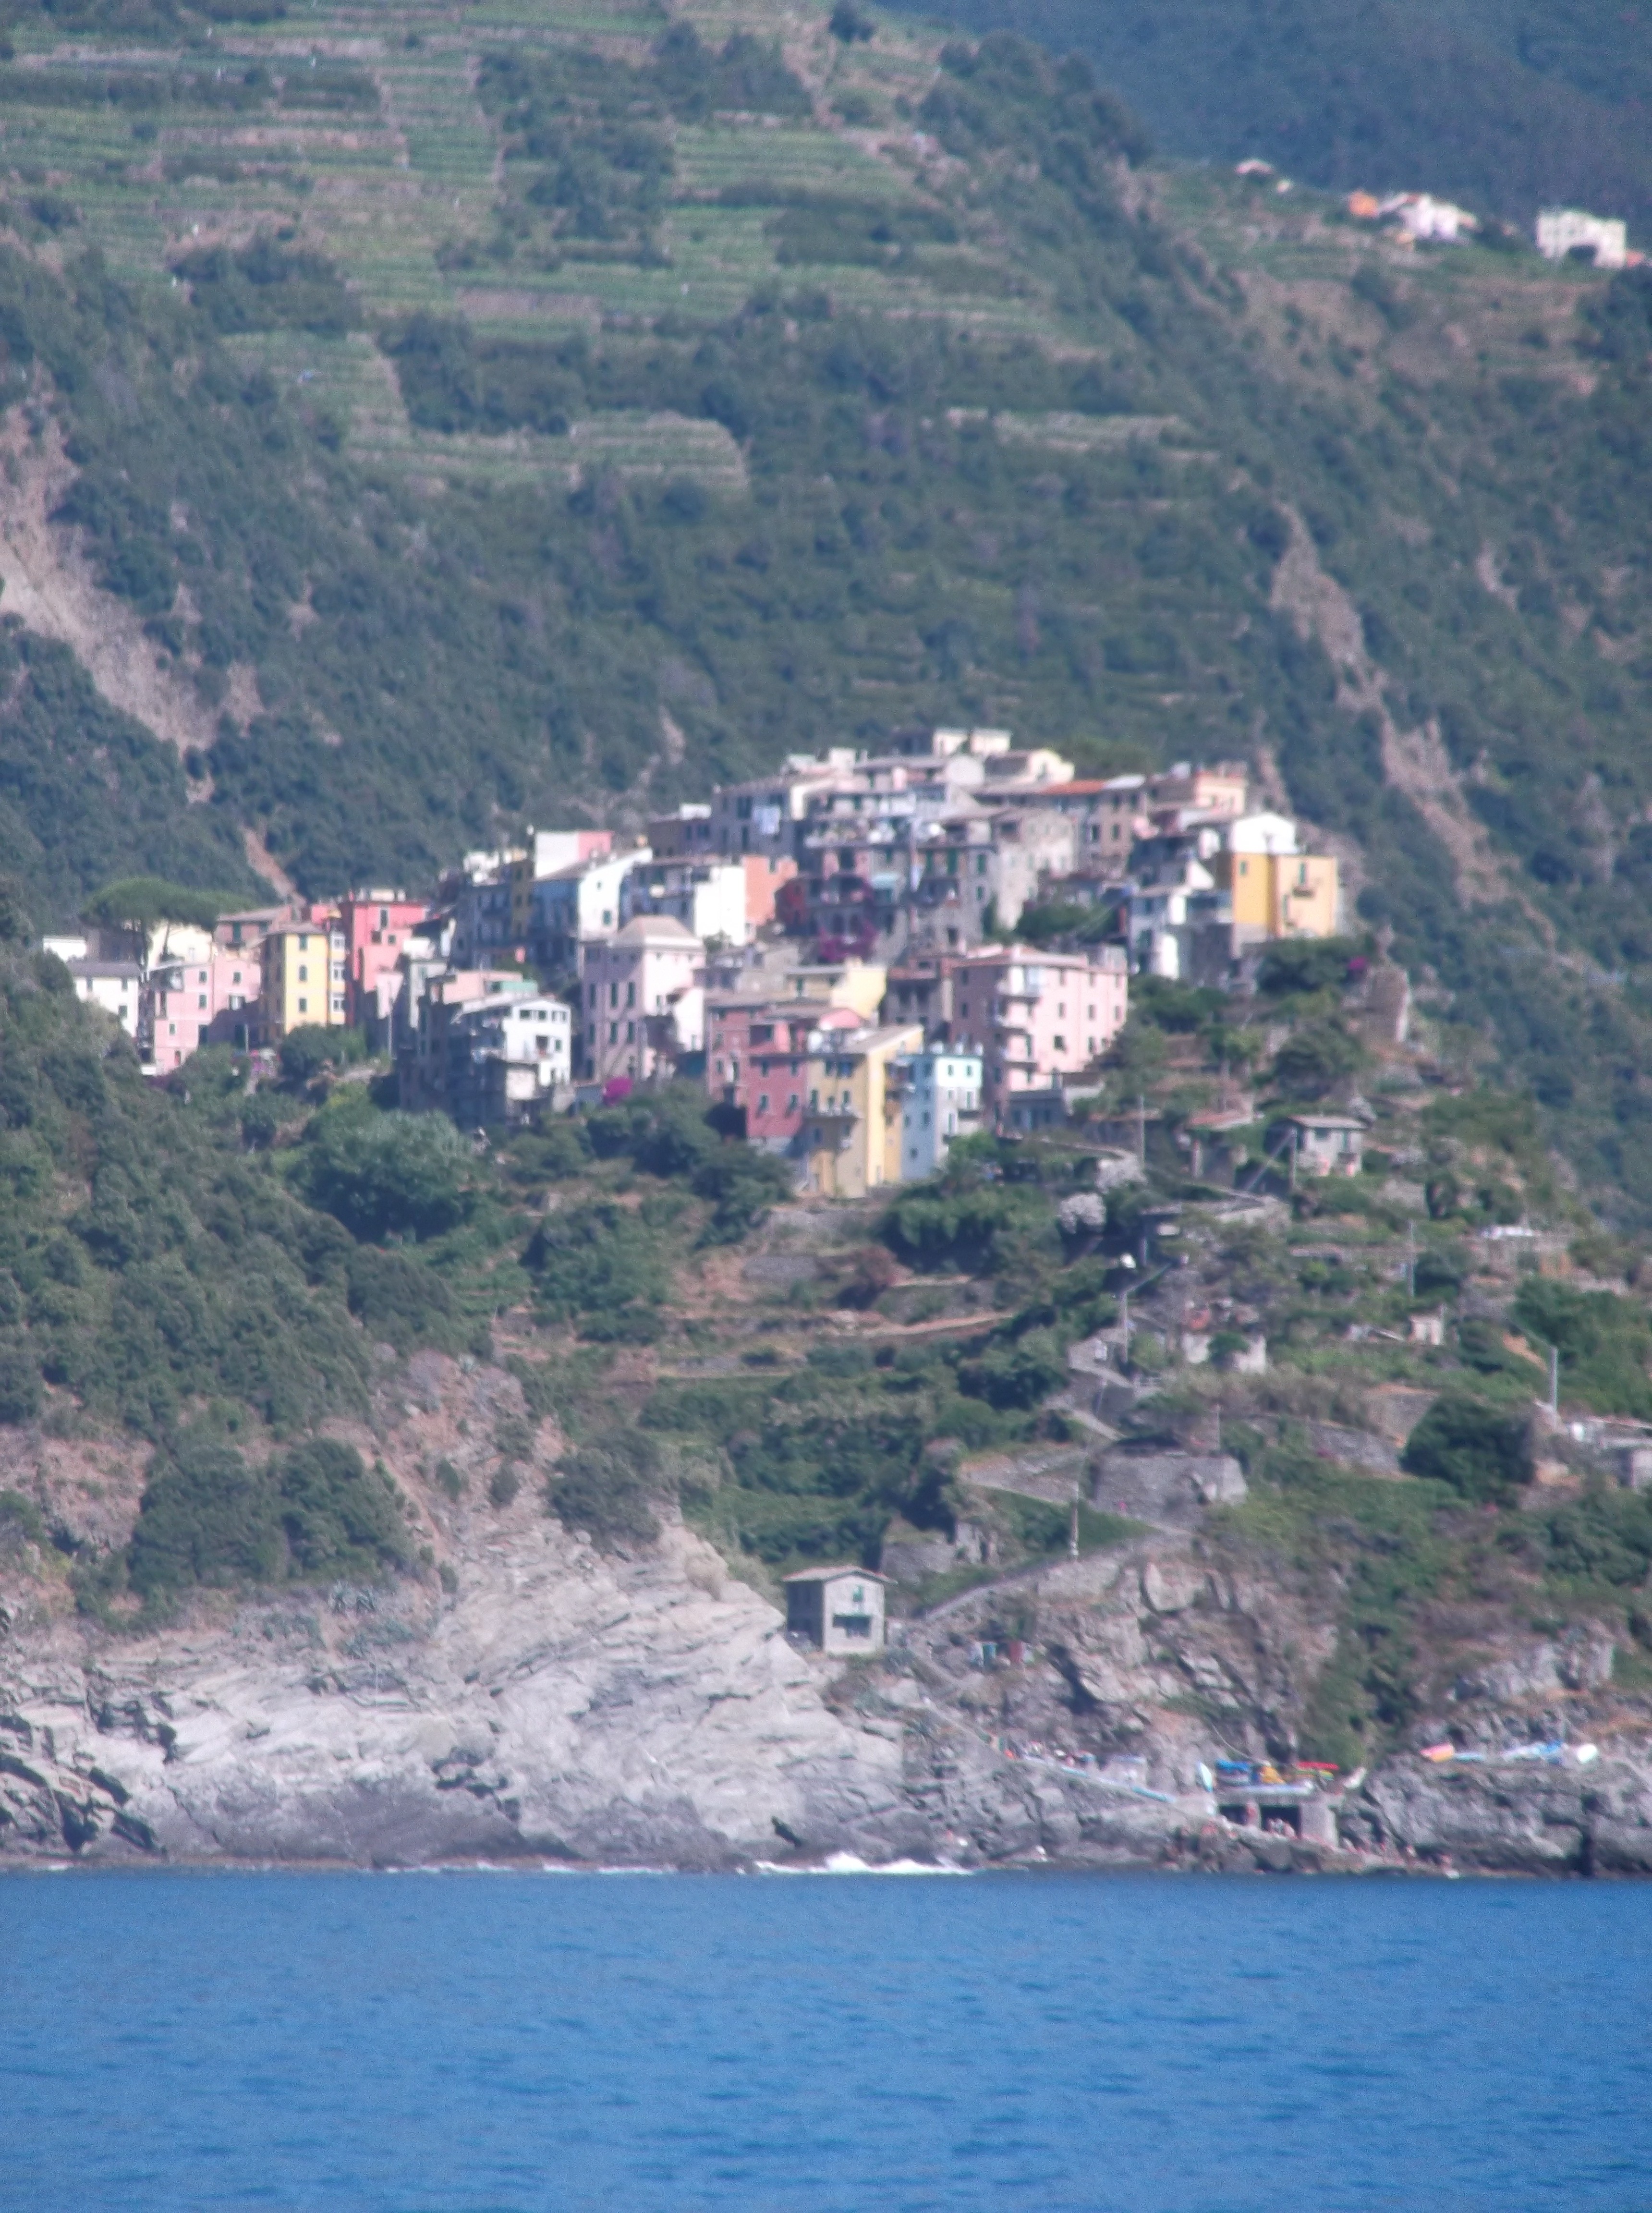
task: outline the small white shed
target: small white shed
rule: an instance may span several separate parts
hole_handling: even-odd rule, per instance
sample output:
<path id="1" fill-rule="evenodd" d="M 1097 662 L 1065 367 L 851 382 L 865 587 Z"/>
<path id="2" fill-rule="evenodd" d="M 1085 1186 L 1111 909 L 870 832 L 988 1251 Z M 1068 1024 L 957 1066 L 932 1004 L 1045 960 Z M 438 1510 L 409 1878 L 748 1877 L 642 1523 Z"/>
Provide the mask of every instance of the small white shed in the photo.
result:
<path id="1" fill-rule="evenodd" d="M 881 1652 L 885 1645 L 885 1576 L 851 1564 L 803 1570 L 785 1578 L 788 1633 L 804 1638 L 826 1653 L 850 1655 Z"/>

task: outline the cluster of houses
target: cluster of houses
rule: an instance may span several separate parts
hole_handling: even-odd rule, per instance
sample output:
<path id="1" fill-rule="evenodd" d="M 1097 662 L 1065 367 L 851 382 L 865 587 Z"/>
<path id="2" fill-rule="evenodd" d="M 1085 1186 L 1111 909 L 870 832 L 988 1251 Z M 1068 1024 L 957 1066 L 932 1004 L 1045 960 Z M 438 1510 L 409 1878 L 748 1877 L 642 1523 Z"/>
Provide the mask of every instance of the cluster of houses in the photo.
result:
<path id="1" fill-rule="evenodd" d="M 795 1161 L 803 1188 L 844 1198 L 934 1174 L 956 1137 L 982 1128 L 1029 1131 L 1064 1119 L 1126 1021 L 1131 972 L 1219 984 L 1260 943 L 1336 932 L 1340 898 L 1336 859 L 1305 850 L 1290 819 L 1255 807 L 1241 764 L 1086 780 L 1057 752 L 1016 748 L 1003 730 L 939 730 L 905 735 L 881 754 L 832 748 L 657 817 L 641 836 L 593 828 L 527 832 L 518 848 L 469 854 L 427 899 L 383 888 L 223 915 L 212 930 L 162 924 L 137 958 L 94 931 L 49 938 L 81 992 L 121 1020 L 154 1074 L 168 1076 L 204 1045 L 270 1052 L 299 1029 L 353 1026 L 395 1061 L 402 1105 L 486 1129 L 682 1077 L 703 1082 L 734 1130 Z M 1059 949 L 1019 940 L 1016 928 L 1032 908 L 1058 923 Z"/>
<path id="2" fill-rule="evenodd" d="M 1479 218 L 1464 208 L 1423 192 L 1394 192 L 1381 198 L 1363 190 L 1347 194 L 1344 205 L 1353 221 L 1382 226 L 1398 244 L 1460 244 L 1473 237 L 1483 227 Z M 1540 210 L 1535 223 L 1535 243 L 1539 254 L 1550 260 L 1577 259 L 1606 271 L 1640 265 L 1645 257 L 1628 247 L 1626 223 L 1620 218 L 1601 217 L 1578 209 L 1550 208 Z"/>

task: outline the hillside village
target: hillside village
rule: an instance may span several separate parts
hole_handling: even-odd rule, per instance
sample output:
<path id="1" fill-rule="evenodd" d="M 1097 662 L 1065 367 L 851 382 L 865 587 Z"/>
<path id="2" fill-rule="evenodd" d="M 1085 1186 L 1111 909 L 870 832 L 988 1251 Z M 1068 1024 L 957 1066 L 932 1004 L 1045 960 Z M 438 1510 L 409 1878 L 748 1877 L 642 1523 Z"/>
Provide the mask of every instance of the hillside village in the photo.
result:
<path id="1" fill-rule="evenodd" d="M 703 1083 L 724 1129 L 793 1162 L 802 1190 L 845 1198 L 935 1174 L 956 1137 L 1056 1127 L 1101 1088 L 1101 1064 L 1128 1021 L 1131 977 L 1220 988 L 1271 942 L 1332 937 L 1340 923 L 1338 861 L 1307 850 L 1295 821 L 1254 804 L 1248 771 L 1234 763 L 1087 780 L 1052 749 L 1018 749 L 1003 730 L 912 733 L 884 755 L 834 747 L 650 820 L 641 836 L 589 828 L 530 831 L 520 848 L 468 854 L 427 899 L 370 887 L 323 900 L 224 913 L 212 929 L 179 924 L 52 935 L 43 946 L 66 961 L 79 996 L 118 1015 L 153 1076 L 170 1077 L 205 1046 L 227 1045 L 265 1066 L 298 1033 L 351 1032 L 393 1062 L 403 1107 L 445 1113 L 465 1130 L 505 1128 L 677 1079 Z"/>

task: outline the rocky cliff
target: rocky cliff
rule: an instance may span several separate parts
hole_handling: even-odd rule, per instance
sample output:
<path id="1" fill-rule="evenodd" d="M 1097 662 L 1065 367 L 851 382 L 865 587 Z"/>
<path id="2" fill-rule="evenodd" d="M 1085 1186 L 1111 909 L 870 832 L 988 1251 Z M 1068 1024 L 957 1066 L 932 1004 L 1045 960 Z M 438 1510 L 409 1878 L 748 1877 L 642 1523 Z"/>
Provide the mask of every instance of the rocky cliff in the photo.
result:
<path id="1" fill-rule="evenodd" d="M 377 1865 L 476 1857 L 715 1868 L 846 1853 L 959 1862 L 1380 1867 L 1429 1863 L 1535 1871 L 1652 1871 L 1652 1760 L 1645 1722 L 1610 1686 L 1611 1643 L 1478 1640 L 1478 1673 L 1442 1657 L 1439 1698 L 1463 1741 L 1567 1738 L 1561 1765 L 1493 1759 L 1442 1770 L 1408 1751 L 1330 1800 L 1332 1821 L 1301 1837 L 1224 1817 L 1200 1770 L 1231 1750 L 1290 1743 L 1336 1634 L 1314 1594 L 1236 1560 L 1215 1527 L 1167 1527 L 1106 1551 L 988 1582 L 903 1625 L 884 1659 L 847 1667 L 796 1650 L 773 1607 L 679 1522 L 632 1558 L 605 1558 L 547 1515 L 531 1487 L 504 1509 L 462 1507 L 421 1484 L 413 1448 L 431 1423 L 455 1425 L 508 1380 L 434 1363 L 400 1444 L 400 1480 L 448 1571 L 380 1586 L 202 1598 L 166 1630 L 119 1636 L 76 1616 L 49 1564 L 14 1554 L 0 1580 L 0 1851 L 16 1858 L 330 1861 Z"/>

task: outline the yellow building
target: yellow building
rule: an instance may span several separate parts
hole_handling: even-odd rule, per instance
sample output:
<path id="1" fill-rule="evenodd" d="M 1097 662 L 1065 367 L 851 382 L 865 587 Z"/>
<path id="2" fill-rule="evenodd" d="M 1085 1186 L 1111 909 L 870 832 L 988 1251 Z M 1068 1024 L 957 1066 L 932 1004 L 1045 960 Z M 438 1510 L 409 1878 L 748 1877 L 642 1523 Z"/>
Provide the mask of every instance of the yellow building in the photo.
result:
<path id="1" fill-rule="evenodd" d="M 1225 834 L 1223 849 L 1210 863 L 1218 887 L 1229 894 L 1234 947 L 1291 936 L 1323 937 L 1337 934 L 1340 900 L 1338 862 L 1332 857 L 1297 850 L 1295 824 L 1281 816 L 1260 814 L 1237 819 Z"/>
<path id="2" fill-rule="evenodd" d="M 1336 935 L 1339 898 L 1338 864 L 1334 857 L 1301 854 L 1240 854 L 1227 857 L 1231 870 L 1230 886 L 1236 943 L 1295 936 L 1322 937 Z"/>
<path id="3" fill-rule="evenodd" d="M 295 1029 L 311 1025 L 343 1026 L 346 1020 L 346 951 L 344 930 L 336 919 L 280 923 L 267 934 L 262 950 L 261 1031 L 265 1043 L 273 1046 Z"/>
<path id="4" fill-rule="evenodd" d="M 820 1001 L 823 1005 L 851 1010 L 869 1023 L 873 1021 L 887 991 L 887 966 L 850 958 L 839 962 L 798 966 L 789 972 L 795 997 Z"/>
<path id="5" fill-rule="evenodd" d="M 808 1063 L 808 1106 L 802 1123 L 808 1189 L 824 1196 L 850 1198 L 900 1180 L 901 1090 L 893 1066 L 901 1056 L 923 1051 L 924 1025 L 916 1023 L 828 1035 Z"/>

